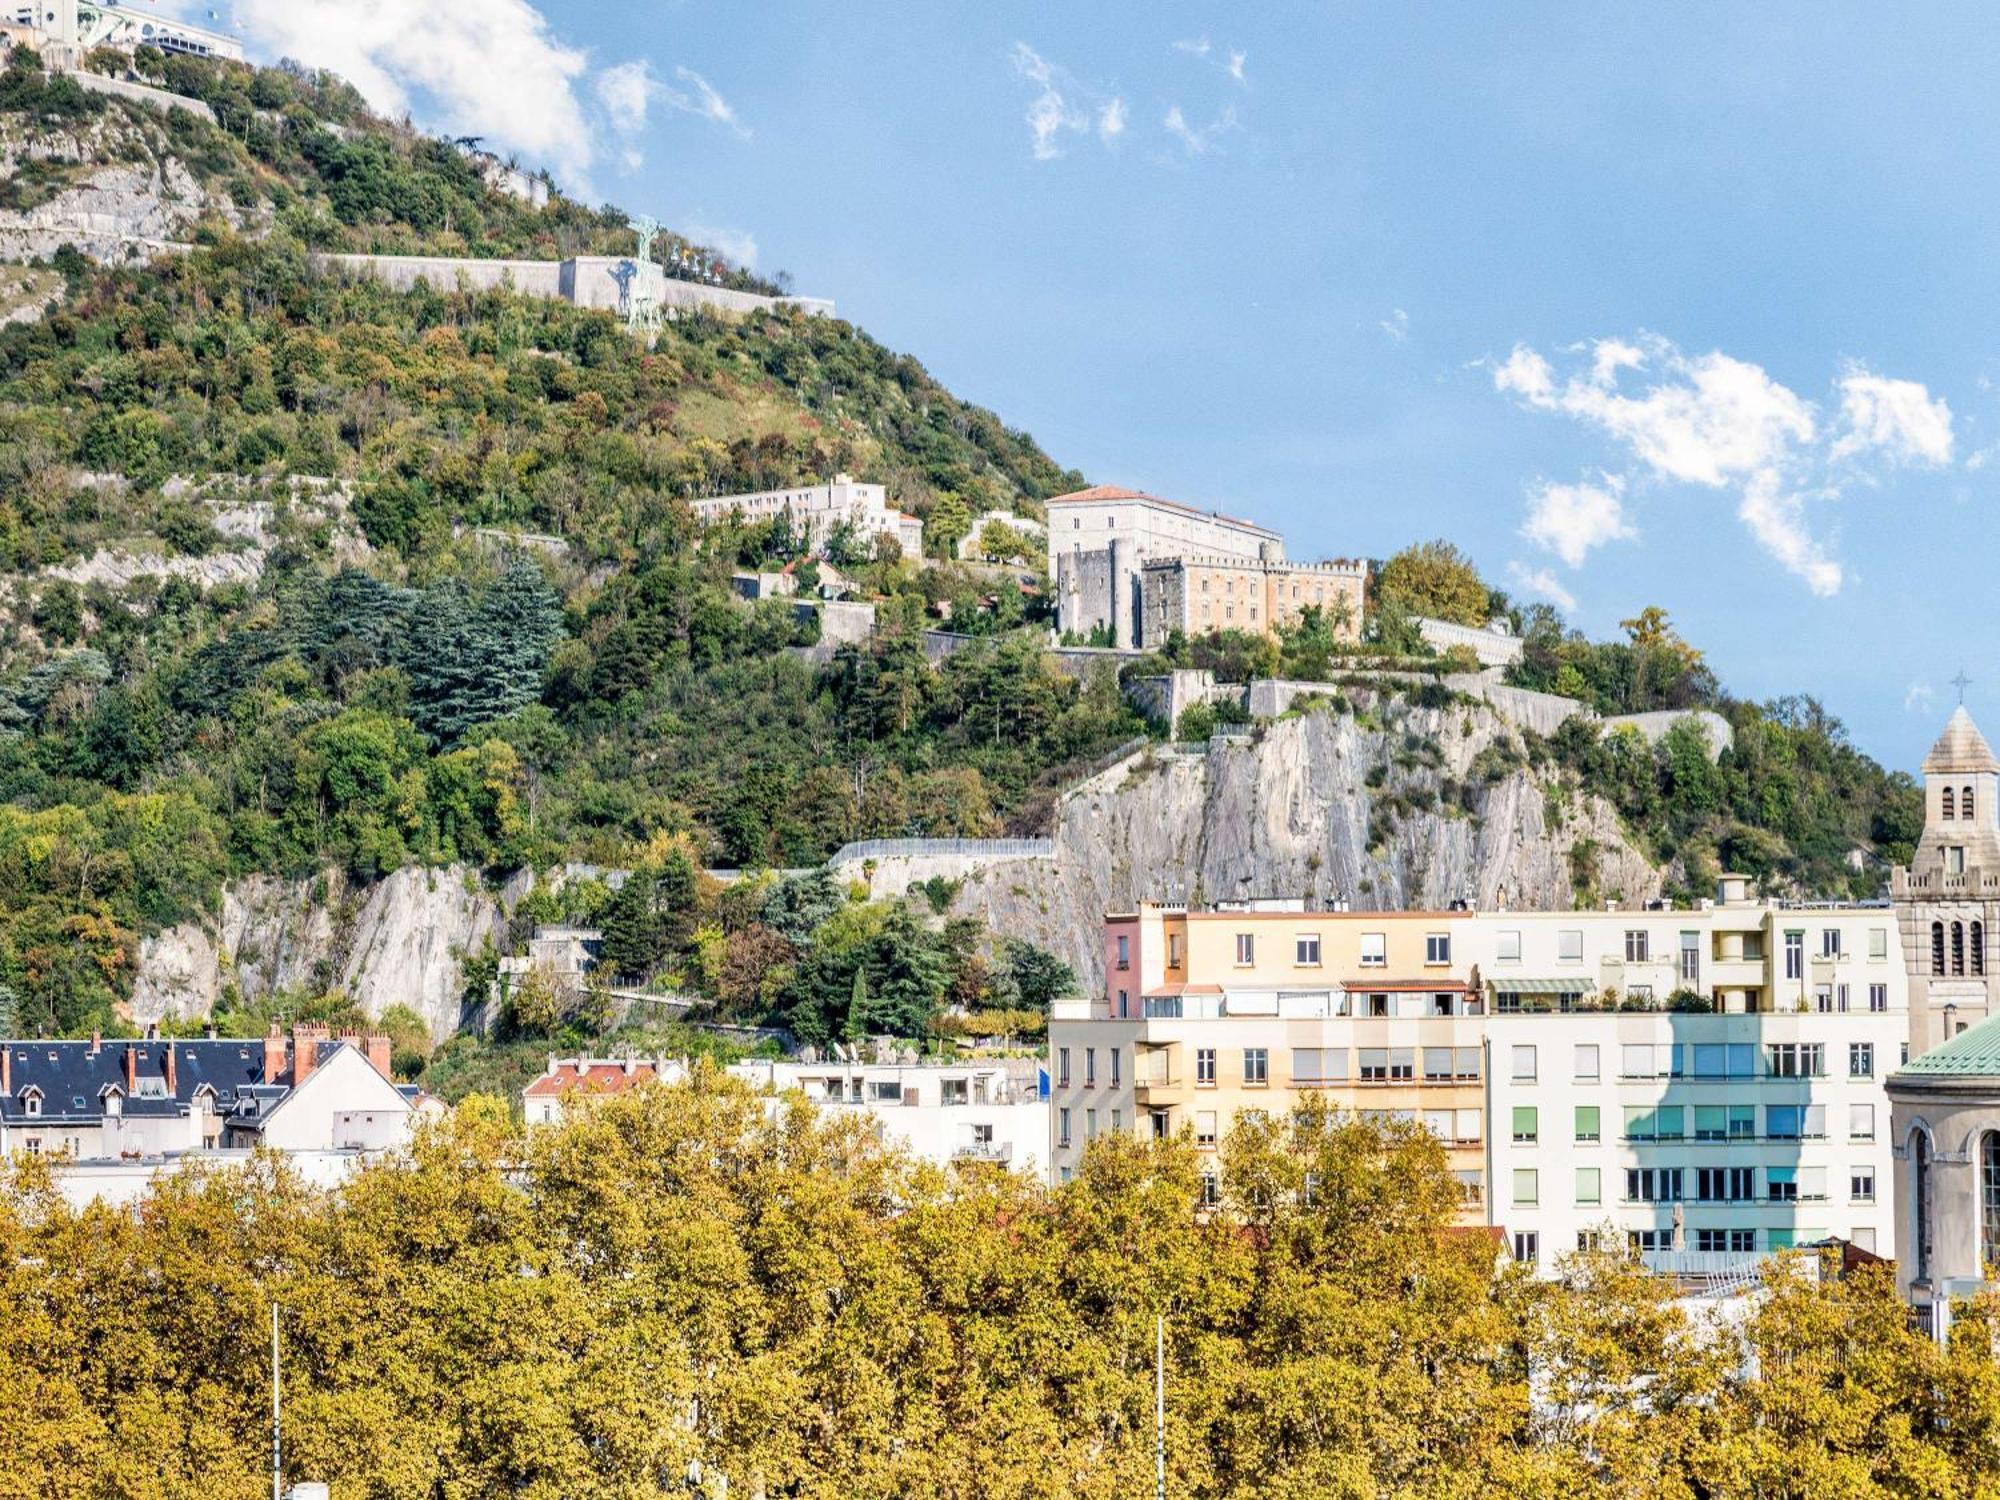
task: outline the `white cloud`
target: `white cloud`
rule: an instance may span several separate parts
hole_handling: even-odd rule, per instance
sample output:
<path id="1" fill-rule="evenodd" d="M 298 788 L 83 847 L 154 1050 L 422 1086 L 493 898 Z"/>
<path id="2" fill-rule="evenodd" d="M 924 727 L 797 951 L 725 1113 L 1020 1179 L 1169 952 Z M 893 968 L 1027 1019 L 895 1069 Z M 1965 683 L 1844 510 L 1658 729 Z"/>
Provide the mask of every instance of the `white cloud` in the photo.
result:
<path id="1" fill-rule="evenodd" d="M 1230 77 L 1239 84 L 1245 82 L 1245 65 L 1248 54 L 1239 50 L 1233 50 L 1229 53 L 1226 69 Z"/>
<path id="2" fill-rule="evenodd" d="M 1964 467 L 1970 472 L 1977 472 L 1984 469 L 2000 451 L 2000 445 L 1990 445 L 1975 451 L 1967 457 Z"/>
<path id="3" fill-rule="evenodd" d="M 690 222 L 680 227 L 687 239 L 697 244 L 705 245 L 719 251 L 731 264 L 746 269 L 754 269 L 758 258 L 758 246 L 752 233 L 696 222 Z"/>
<path id="4" fill-rule="evenodd" d="M 587 71 L 586 53 L 558 41 L 544 16 L 525 0 L 461 0 L 449 5 L 413 5 L 401 0 L 240 0 L 234 8 L 253 50 L 265 56 L 297 58 L 346 76 L 377 109 L 393 116 L 412 111 L 419 96 L 438 125 L 453 134 L 479 134 L 504 150 L 522 152 L 565 171 L 582 174 L 593 160 L 592 136 L 576 87 Z"/>
<path id="5" fill-rule="evenodd" d="M 1843 569 L 1811 526 L 1812 502 L 1839 498 L 1841 476 L 1828 475 L 1832 466 L 1867 455 L 1934 466 L 1950 461 L 1951 441 L 1949 409 L 1915 382 L 1889 381 L 1854 366 L 1839 383 L 1843 411 L 1837 437 L 1822 427 L 1816 405 L 1776 381 L 1761 367 L 1716 351 L 1690 356 L 1656 335 L 1593 342 L 1583 366 L 1561 376 L 1546 357 L 1521 345 L 1493 369 L 1494 387 L 1534 409 L 1557 412 L 1603 432 L 1626 447 L 1642 475 L 1735 494 L 1738 517 L 1762 547 L 1815 594 L 1829 597 L 1843 586 Z"/>
<path id="6" fill-rule="evenodd" d="M 1213 121 L 1199 129 L 1190 125 L 1179 105 L 1170 106 L 1163 123 L 1165 130 L 1181 142 L 1188 155 L 1203 155 L 1214 148 L 1219 137 L 1239 127 L 1233 107 L 1225 106 Z"/>
<path id="7" fill-rule="evenodd" d="M 742 139 L 748 140 L 752 133 L 740 120 L 731 106 L 703 76 L 688 67 L 676 67 L 676 79 L 693 90 L 663 87 L 660 94 L 671 107 L 725 126 Z"/>
<path id="8" fill-rule="evenodd" d="M 1401 343 L 1406 342 L 1409 336 L 1409 316 L 1403 308 L 1395 308 L 1390 317 L 1380 321 L 1378 325 L 1394 342 Z"/>
<path id="9" fill-rule="evenodd" d="M 1549 568 L 1531 569 L 1517 561 L 1509 561 L 1508 572 L 1516 586 L 1553 604 L 1565 613 L 1574 613 L 1578 602 Z"/>
<path id="10" fill-rule="evenodd" d="M 593 79 L 593 88 L 604 117 L 614 130 L 631 137 L 643 130 L 654 102 L 722 125 L 743 140 L 751 136 L 727 101 L 699 74 L 685 67 L 676 68 L 677 87 L 654 77 L 649 60 L 638 59 L 600 70 Z M 621 153 L 628 170 L 640 164 L 640 154 L 629 145 Z"/>
<path id="11" fill-rule="evenodd" d="M 1600 485 L 1584 482 L 1573 484 L 1545 483 L 1531 495 L 1522 535 L 1544 549 L 1555 552 L 1571 569 L 1581 566 L 1591 551 L 1614 540 L 1631 538 L 1637 533 L 1625 518 L 1622 506 L 1623 479 L 1607 474 Z"/>
<path id="12" fill-rule="evenodd" d="M 652 76 L 650 63 L 643 58 L 602 69 L 596 76 L 593 84 L 599 103 L 612 127 L 622 131 L 636 132 L 644 127 L 654 93 L 660 85 Z"/>
<path id="13" fill-rule="evenodd" d="M 1893 460 L 1936 468 L 1950 463 L 1954 446 L 1951 411 L 1943 398 L 1932 398 L 1922 383 L 1878 376 L 1857 364 L 1839 382 L 1845 431 L 1833 446 L 1832 456 L 1838 460 L 1877 450 Z"/>
<path id="14" fill-rule="evenodd" d="M 1046 59 L 1025 43 L 1017 41 L 1010 56 L 1016 72 L 1040 88 L 1030 101 L 1025 117 L 1030 129 L 1032 155 L 1036 161 L 1052 160 L 1064 155 L 1062 137 L 1068 134 L 1086 134 L 1093 129 L 1106 146 L 1112 145 L 1124 133 L 1128 113 L 1123 99 L 1083 85 L 1062 68 Z"/>
<path id="15" fill-rule="evenodd" d="M 1245 83 L 1245 64 L 1248 56 L 1243 50 L 1223 49 L 1213 64 L 1238 84 Z M 1173 50 L 1198 59 L 1208 59 L 1218 51 L 1205 34 L 1199 37 L 1177 40 L 1172 43 Z"/>
<path id="16" fill-rule="evenodd" d="M 1211 43 L 1205 35 L 1197 38 L 1178 40 L 1172 43 L 1174 50 L 1197 57 L 1207 57 L 1211 50 Z"/>
<path id="17" fill-rule="evenodd" d="M 1926 680 L 1919 679 L 1910 683 L 1903 701 L 1903 706 L 1906 712 L 1929 714 L 1933 705 L 1934 693 L 1930 683 Z"/>

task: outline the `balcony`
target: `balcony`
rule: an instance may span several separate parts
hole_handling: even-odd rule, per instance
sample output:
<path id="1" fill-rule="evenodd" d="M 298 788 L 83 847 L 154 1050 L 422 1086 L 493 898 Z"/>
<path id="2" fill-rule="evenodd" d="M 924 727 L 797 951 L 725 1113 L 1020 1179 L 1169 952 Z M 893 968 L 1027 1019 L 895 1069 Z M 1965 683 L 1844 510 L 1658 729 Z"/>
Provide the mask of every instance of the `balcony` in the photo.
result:
<path id="1" fill-rule="evenodd" d="M 1184 1081 L 1165 1073 L 1134 1077 L 1134 1089 L 1137 1102 L 1143 1105 L 1178 1092 L 1183 1087 Z"/>
<path id="2" fill-rule="evenodd" d="M 953 1151 L 953 1161 L 995 1164 L 1005 1166 L 1011 1163 L 1012 1142 L 973 1141 L 959 1144 Z"/>

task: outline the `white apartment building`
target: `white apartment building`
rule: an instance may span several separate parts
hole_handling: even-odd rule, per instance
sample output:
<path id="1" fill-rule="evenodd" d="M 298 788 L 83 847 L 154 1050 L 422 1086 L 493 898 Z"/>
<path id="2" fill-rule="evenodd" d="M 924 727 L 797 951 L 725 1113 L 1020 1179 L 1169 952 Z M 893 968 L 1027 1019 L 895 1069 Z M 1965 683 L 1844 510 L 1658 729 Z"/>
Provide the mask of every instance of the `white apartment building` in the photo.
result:
<path id="1" fill-rule="evenodd" d="M 1582 1248 L 1621 1244 L 1640 1252 L 1683 1252 L 1741 1258 L 1837 1236 L 1882 1255 L 1894 1254 L 1891 1141 L 1884 1077 L 1895 1070 L 1907 1032 L 1908 1014 L 1900 1009 L 1801 1014 L 1521 1013 L 1495 1015 L 1486 1021 L 1490 1222 L 1502 1228 L 1515 1258 L 1551 1271 L 1560 1256 Z"/>
<path id="2" fill-rule="evenodd" d="M 1051 1116 L 1035 1063 L 990 1061 L 948 1064 L 751 1060 L 731 1065 L 727 1072 L 761 1090 L 779 1094 L 796 1088 L 824 1109 L 871 1115 L 880 1137 L 938 1164 L 983 1162 L 1034 1173 L 1048 1171 Z"/>
<path id="3" fill-rule="evenodd" d="M 858 482 L 843 472 L 829 483 L 691 500 L 690 507 L 697 518 L 707 523 L 735 515 L 749 521 L 765 521 L 789 512 L 795 527 L 802 528 L 813 551 L 823 550 L 836 529 L 844 523 L 851 525 L 858 541 L 873 553 L 877 538 L 886 534 L 895 540 L 906 558 L 921 558 L 923 547 L 922 521 L 887 504 L 885 486 Z"/>

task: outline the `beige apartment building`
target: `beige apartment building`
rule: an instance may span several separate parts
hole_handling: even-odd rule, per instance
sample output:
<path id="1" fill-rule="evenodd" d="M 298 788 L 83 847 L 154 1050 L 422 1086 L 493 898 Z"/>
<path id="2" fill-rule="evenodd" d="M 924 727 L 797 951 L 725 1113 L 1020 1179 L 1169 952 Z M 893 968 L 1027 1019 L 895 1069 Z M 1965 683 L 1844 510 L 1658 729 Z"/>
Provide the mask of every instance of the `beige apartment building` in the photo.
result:
<path id="1" fill-rule="evenodd" d="M 1194 636 L 1227 629 L 1269 636 L 1296 622 L 1307 607 L 1321 611 L 1342 641 L 1358 641 L 1364 613 L 1365 564 L 1354 560 L 1309 564 L 1213 557 L 1178 557 L 1145 562 L 1141 575 L 1142 648 L 1162 647 L 1175 631 Z"/>

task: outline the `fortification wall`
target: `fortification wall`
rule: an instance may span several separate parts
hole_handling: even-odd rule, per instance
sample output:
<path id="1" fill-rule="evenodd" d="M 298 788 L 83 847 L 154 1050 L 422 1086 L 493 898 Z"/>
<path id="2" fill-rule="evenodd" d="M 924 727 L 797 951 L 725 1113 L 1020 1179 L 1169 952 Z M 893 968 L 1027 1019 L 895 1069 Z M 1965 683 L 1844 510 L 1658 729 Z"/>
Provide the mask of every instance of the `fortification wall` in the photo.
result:
<path id="1" fill-rule="evenodd" d="M 1733 748 L 1733 730 L 1728 721 L 1719 714 L 1709 710 L 1682 710 L 1605 717 L 1601 722 L 1605 734 L 1621 728 L 1638 732 L 1650 744 L 1657 744 L 1675 725 L 1684 720 L 1693 720 L 1703 729 L 1708 741 L 1712 759 L 1718 758 L 1722 750 Z"/>
<path id="2" fill-rule="evenodd" d="M 519 260 L 486 260 L 463 258 L 330 253 L 315 255 L 315 262 L 336 271 L 379 279 L 392 289 L 404 293 L 423 283 L 441 292 L 462 288 L 472 291 L 511 289 L 523 294 L 555 299 L 562 296 L 561 277 L 563 262 Z"/>
<path id="3" fill-rule="evenodd" d="M 80 68 L 66 71 L 65 75 L 88 91 L 122 99 L 164 113 L 180 108 L 212 124 L 217 122 L 212 108 L 202 101 L 143 84 L 90 72 Z"/>
<path id="4" fill-rule="evenodd" d="M 573 302 L 581 307 L 622 314 L 629 305 L 628 296 L 650 295 L 655 306 L 669 311 L 696 308 L 737 314 L 793 305 L 813 314 L 833 316 L 834 302 L 816 298 L 776 298 L 668 278 L 656 263 L 641 265 L 630 257 L 590 256 L 558 261 L 540 261 L 359 254 L 324 254 L 315 256 L 317 263 L 352 274 L 375 276 L 397 291 L 407 291 L 422 281 L 437 289 L 497 290 L 507 286 L 523 294 Z"/>
<path id="5" fill-rule="evenodd" d="M 1053 862 L 1056 853 L 1052 839 L 935 840 L 868 840 L 844 846 L 829 859 L 827 867 L 840 878 L 865 882 L 871 898 L 901 896 L 911 885 L 935 878 L 958 882 L 978 870 L 1015 861 Z"/>

